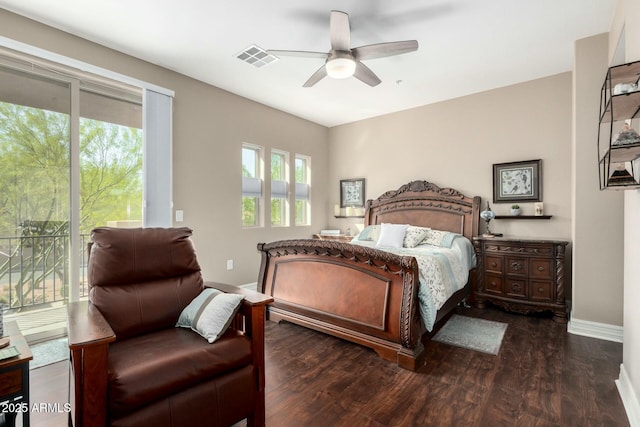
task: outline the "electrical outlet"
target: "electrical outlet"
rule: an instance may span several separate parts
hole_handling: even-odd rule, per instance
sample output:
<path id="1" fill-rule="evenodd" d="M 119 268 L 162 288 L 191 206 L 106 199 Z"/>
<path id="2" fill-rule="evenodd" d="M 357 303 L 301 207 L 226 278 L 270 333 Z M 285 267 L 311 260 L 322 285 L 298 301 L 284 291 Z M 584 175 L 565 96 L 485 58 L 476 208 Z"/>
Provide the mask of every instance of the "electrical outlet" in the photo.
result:
<path id="1" fill-rule="evenodd" d="M 183 222 L 183 210 L 176 210 L 175 213 L 175 221 L 178 222 Z"/>
<path id="2" fill-rule="evenodd" d="M 232 270 L 233 268 L 233 260 L 227 260 L 227 270 Z"/>

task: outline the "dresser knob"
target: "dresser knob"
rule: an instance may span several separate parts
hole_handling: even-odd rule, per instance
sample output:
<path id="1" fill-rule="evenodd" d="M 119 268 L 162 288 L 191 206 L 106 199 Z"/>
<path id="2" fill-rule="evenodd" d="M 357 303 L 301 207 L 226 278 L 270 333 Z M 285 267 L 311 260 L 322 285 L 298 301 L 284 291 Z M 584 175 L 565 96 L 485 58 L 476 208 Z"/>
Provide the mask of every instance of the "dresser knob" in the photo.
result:
<path id="1" fill-rule="evenodd" d="M 518 262 L 513 262 L 511 265 L 511 269 L 515 271 L 518 271 L 522 269 L 522 265 Z"/>
<path id="2" fill-rule="evenodd" d="M 538 289 L 539 293 L 543 293 L 544 292 L 544 288 L 541 287 Z"/>
<path id="3" fill-rule="evenodd" d="M 538 267 L 538 271 L 542 271 L 541 272 L 545 270 L 544 267 L 540 266 Z"/>
<path id="4" fill-rule="evenodd" d="M 491 287 L 495 288 L 496 286 L 497 288 L 497 285 L 495 281 L 491 282 Z"/>
<path id="5" fill-rule="evenodd" d="M 496 262 L 492 262 L 491 265 L 491 266 L 495 268 L 496 266 L 497 268 L 497 263 Z"/>

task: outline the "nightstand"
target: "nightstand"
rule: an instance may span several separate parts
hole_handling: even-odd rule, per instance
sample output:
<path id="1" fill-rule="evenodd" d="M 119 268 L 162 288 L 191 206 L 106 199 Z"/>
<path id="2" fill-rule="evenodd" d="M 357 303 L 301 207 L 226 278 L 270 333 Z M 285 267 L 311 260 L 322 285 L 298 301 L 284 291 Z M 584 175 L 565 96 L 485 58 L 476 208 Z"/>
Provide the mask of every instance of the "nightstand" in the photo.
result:
<path id="1" fill-rule="evenodd" d="M 553 311 L 553 321 L 567 323 L 567 309 L 564 290 L 564 269 L 566 245 L 570 242 L 557 240 L 515 239 L 503 237 L 475 237 L 474 244 L 477 260 L 477 279 L 473 290 L 476 307 L 485 308 L 485 300 L 509 310 L 524 314 L 543 311 Z"/>

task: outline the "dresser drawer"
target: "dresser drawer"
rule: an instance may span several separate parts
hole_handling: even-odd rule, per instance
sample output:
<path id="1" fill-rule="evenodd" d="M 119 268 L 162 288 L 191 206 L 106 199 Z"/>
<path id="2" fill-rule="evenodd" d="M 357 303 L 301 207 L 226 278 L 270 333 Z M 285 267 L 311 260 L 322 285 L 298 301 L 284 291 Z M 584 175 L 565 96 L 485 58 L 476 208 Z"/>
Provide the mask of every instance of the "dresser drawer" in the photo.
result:
<path id="1" fill-rule="evenodd" d="M 488 274 L 485 277 L 485 292 L 490 293 L 488 294 L 502 295 L 502 277 Z"/>
<path id="2" fill-rule="evenodd" d="M 506 273 L 512 275 L 519 275 L 526 276 L 528 273 L 528 263 L 526 258 L 514 257 L 507 257 L 506 262 Z"/>
<path id="3" fill-rule="evenodd" d="M 485 258 L 485 271 L 490 272 L 503 273 L 503 257 L 487 255 Z"/>
<path id="4" fill-rule="evenodd" d="M 530 297 L 532 301 L 550 302 L 553 301 L 553 293 L 554 287 L 552 281 L 531 280 L 530 285 Z"/>
<path id="5" fill-rule="evenodd" d="M 552 270 L 552 260 L 544 259 L 530 259 L 530 278 L 552 278 L 553 271 Z"/>
<path id="6" fill-rule="evenodd" d="M 526 280 L 521 280 L 507 279 L 505 283 L 506 283 L 503 290 L 504 294 L 509 297 L 527 299 Z"/>

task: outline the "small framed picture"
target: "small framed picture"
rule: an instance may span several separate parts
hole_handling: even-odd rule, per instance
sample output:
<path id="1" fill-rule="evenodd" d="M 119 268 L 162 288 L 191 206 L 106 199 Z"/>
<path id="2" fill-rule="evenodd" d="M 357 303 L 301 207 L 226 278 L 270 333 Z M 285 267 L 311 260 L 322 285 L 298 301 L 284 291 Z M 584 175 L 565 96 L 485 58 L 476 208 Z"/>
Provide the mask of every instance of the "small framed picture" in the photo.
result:
<path id="1" fill-rule="evenodd" d="M 507 163 L 493 164 L 493 203 L 499 203 L 527 202 L 538 202 L 542 200 L 541 187 L 542 159 Z"/>
<path id="2" fill-rule="evenodd" d="M 350 179 L 340 180 L 340 207 L 364 207 L 365 203 L 365 178 L 359 178 L 357 179 Z"/>

